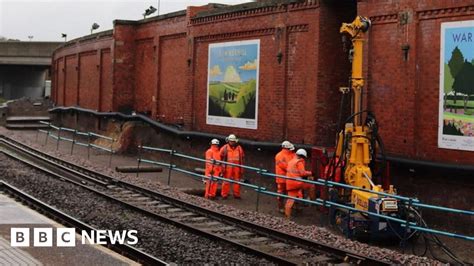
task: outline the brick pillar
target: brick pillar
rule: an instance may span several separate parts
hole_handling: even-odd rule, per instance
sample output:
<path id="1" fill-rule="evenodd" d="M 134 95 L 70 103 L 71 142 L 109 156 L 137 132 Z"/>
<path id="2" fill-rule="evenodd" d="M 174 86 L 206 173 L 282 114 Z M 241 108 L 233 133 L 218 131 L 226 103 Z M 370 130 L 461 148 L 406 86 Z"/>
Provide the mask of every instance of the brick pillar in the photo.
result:
<path id="1" fill-rule="evenodd" d="M 114 21 L 113 68 L 113 107 L 113 111 L 132 111 L 134 104 L 135 93 L 134 82 L 134 76 L 135 38 L 135 27 L 133 24 L 129 24 L 125 21 Z"/>

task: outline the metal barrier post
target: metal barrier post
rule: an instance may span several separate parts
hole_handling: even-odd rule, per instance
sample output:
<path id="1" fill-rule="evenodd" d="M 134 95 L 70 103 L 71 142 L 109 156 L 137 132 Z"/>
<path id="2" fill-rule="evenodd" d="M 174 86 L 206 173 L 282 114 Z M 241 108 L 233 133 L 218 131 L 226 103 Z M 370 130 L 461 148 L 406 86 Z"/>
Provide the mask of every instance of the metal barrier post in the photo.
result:
<path id="1" fill-rule="evenodd" d="M 409 221 L 407 216 L 405 219 L 406 219 L 405 222 L 404 235 L 400 242 L 400 248 L 401 246 L 403 250 L 403 254 L 405 251 L 406 243 L 408 232 L 409 228 L 410 229 L 409 225 Z M 409 198 L 408 203 L 408 209 L 410 210 L 412 208 L 413 200 L 412 198 Z"/>
<path id="2" fill-rule="evenodd" d="M 256 207 L 256 212 L 260 211 L 259 210 L 259 202 L 260 192 L 261 194 L 260 186 L 258 186 L 257 191 Z"/>
<path id="3" fill-rule="evenodd" d="M 36 133 L 36 144 L 38 142 L 38 138 L 40 130 L 38 129 Z"/>
<path id="4" fill-rule="evenodd" d="M 90 150 L 91 144 L 90 142 L 91 138 L 91 134 L 92 133 L 88 132 L 88 139 L 87 154 L 88 161 L 90 157 Z"/>
<path id="5" fill-rule="evenodd" d="M 352 215 L 352 210 L 349 209 L 348 211 L 347 222 L 346 226 L 347 228 L 351 228 L 350 225 L 350 218 Z M 352 233 L 351 232 L 349 235 L 349 239 L 351 239 L 352 241 L 353 237 Z"/>
<path id="6" fill-rule="evenodd" d="M 48 140 L 50 133 L 50 127 L 49 127 L 45 136 L 47 137 L 45 137 L 45 141 L 44 145 L 47 145 Z"/>
<path id="7" fill-rule="evenodd" d="M 136 177 L 139 177 L 139 171 L 140 167 L 141 159 L 142 146 L 140 144 L 138 147 L 138 152 L 137 167 Z"/>
<path id="8" fill-rule="evenodd" d="M 257 189 L 256 207 L 256 212 L 260 211 L 259 210 L 259 204 L 261 189 L 260 184 Z M 260 170 L 259 168 L 258 173 L 262 180 L 263 180 L 263 172 L 267 170 L 261 169 Z"/>
<path id="9" fill-rule="evenodd" d="M 76 140 L 76 136 L 77 130 L 75 130 L 74 129 L 72 142 L 70 154 L 72 155 L 73 154 L 73 150 Z"/>
<path id="10" fill-rule="evenodd" d="M 175 152 L 176 154 L 176 151 L 172 149 L 170 152 L 169 170 L 168 175 L 167 185 L 169 186 L 170 185 L 170 181 L 172 168 L 173 158 Z"/>
<path id="11" fill-rule="evenodd" d="M 57 149 L 58 151 L 59 145 L 61 134 L 61 127 L 59 127 L 57 131 L 58 132 L 57 135 L 56 151 Z"/>
<path id="12" fill-rule="evenodd" d="M 110 152 L 109 163 L 109 167 L 111 167 L 112 157 L 112 156 L 114 153 L 114 152 L 111 148 Z"/>
<path id="13" fill-rule="evenodd" d="M 206 199 L 209 192 L 212 188 L 214 180 L 214 176 L 215 172 L 214 170 L 216 165 L 216 161 L 213 157 L 211 160 L 212 164 L 212 171 L 211 169 L 209 180 L 206 180 L 206 178 L 204 178 L 205 184 L 205 193 L 204 197 L 206 197 Z M 217 188 L 217 183 L 220 181 L 217 179 L 215 180 L 216 184 L 216 186 Z M 205 168 L 207 168 L 207 163 L 206 161 Z M 206 173 L 204 173 L 204 176 L 206 176 Z M 217 197 L 217 195 L 213 195 L 216 197 Z M 221 174 L 222 174 L 222 172 L 218 173 Z M 217 189 L 216 189 L 216 193 L 217 193 Z M 205 159 L 207 159 L 206 157 Z"/>
<path id="14" fill-rule="evenodd" d="M 214 180 L 213 178 L 214 174 L 214 173 L 211 172 L 210 177 L 209 175 L 209 180 L 204 179 L 206 183 L 205 186 L 206 184 L 205 188 L 205 191 L 209 193 L 209 190 L 211 190 Z M 209 185 L 207 185 L 207 182 L 209 182 Z M 205 194 L 204 196 L 206 196 Z M 217 183 L 217 180 L 216 181 Z"/>
<path id="15" fill-rule="evenodd" d="M 114 154 L 113 147 L 113 143 L 116 141 L 113 139 L 109 141 L 110 143 L 110 152 L 109 163 L 109 167 L 111 167 L 112 155 Z"/>
<path id="16" fill-rule="evenodd" d="M 323 199 L 323 206 L 321 207 L 320 208 L 321 211 L 326 211 L 327 209 L 328 213 L 330 213 L 327 206 L 326 205 L 326 200 L 330 198 L 329 189 L 328 181 L 329 177 L 330 176 L 326 176 L 325 178 L 324 187 L 323 189 L 325 190 L 325 197 Z M 320 196 L 321 198 L 322 194 L 320 191 Z M 333 169 L 334 173 L 337 170 Z M 337 191 L 336 193 L 338 193 Z"/>

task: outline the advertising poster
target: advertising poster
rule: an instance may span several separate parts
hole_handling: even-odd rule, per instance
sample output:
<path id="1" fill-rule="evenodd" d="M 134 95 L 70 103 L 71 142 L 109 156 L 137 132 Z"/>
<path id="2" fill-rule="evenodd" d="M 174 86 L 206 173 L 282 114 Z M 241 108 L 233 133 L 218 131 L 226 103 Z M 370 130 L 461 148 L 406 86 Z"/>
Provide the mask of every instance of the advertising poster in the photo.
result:
<path id="1" fill-rule="evenodd" d="M 440 75 L 439 122 L 438 147 L 441 148 L 474 151 L 474 21 L 462 21 L 458 22 L 441 23 L 441 30 L 440 63 Z"/>
<path id="2" fill-rule="evenodd" d="M 260 44 L 259 40 L 250 40 L 246 41 L 241 41 L 209 44 L 207 102 L 207 124 L 231 127 L 253 129 L 257 129 L 258 113 L 258 93 L 259 61 Z"/>

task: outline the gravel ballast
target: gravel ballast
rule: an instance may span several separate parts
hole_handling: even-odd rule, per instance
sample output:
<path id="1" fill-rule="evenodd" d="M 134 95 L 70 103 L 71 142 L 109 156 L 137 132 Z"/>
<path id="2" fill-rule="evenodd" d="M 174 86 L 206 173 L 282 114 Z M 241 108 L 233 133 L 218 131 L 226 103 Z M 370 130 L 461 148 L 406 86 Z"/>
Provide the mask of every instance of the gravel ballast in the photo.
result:
<path id="1" fill-rule="evenodd" d="M 153 255 L 165 261 L 181 264 L 192 264 L 215 263 L 222 264 L 229 263 L 268 264 L 269 261 L 245 253 L 233 247 L 226 243 L 213 241 L 168 224 L 163 223 L 157 220 L 121 206 L 73 184 L 55 179 L 13 160 L 0 153 L 0 173 L 1 179 L 11 184 L 41 200 L 98 229 L 111 230 L 138 230 L 139 243 L 135 246 L 143 249 L 148 253 Z"/>
<path id="2" fill-rule="evenodd" d="M 178 189 L 157 183 L 138 178 L 133 175 L 127 175 L 118 173 L 111 169 L 95 163 L 79 156 L 60 153 L 54 150 L 49 150 L 39 144 L 30 141 L 14 132 L 4 130 L 0 130 L 0 132 L 27 145 L 44 151 L 49 154 L 91 169 L 146 188 L 186 201 L 211 210 L 229 215 L 251 222 L 277 230 L 340 248 L 348 250 L 352 252 L 382 260 L 395 264 L 413 264 L 417 263 L 436 264 L 437 261 L 424 257 L 419 257 L 414 255 L 404 254 L 390 249 L 377 247 L 347 239 L 343 236 L 337 235 L 331 232 L 327 229 L 312 225 L 311 226 L 301 225 L 283 218 L 255 212 L 237 209 L 231 206 L 223 205 L 200 197 L 187 194 L 182 192 Z"/>

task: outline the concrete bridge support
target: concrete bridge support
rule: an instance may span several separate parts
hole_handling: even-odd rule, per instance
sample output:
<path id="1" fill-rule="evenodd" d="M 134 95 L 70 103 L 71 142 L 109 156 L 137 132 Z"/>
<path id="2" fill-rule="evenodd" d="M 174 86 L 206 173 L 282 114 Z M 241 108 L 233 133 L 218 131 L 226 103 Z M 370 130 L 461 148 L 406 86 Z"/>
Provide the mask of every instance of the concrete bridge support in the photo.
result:
<path id="1" fill-rule="evenodd" d="M 44 96 L 45 80 L 48 78 L 49 66 L 40 66 L 18 65 L 0 65 L 0 97 L 7 100 L 15 99 L 23 97 L 38 98 Z"/>
<path id="2" fill-rule="evenodd" d="M 54 42 L 26 42 L 9 41 L 5 42 L 0 42 L 0 97 L 7 100 L 15 99 L 23 97 L 38 98 L 44 96 L 45 86 L 45 81 L 50 79 L 50 71 L 52 52 L 62 43 Z"/>

